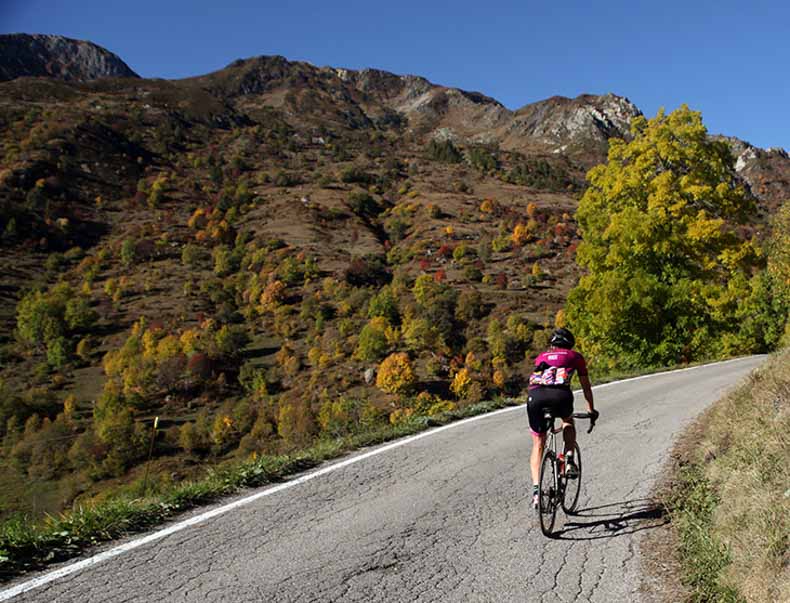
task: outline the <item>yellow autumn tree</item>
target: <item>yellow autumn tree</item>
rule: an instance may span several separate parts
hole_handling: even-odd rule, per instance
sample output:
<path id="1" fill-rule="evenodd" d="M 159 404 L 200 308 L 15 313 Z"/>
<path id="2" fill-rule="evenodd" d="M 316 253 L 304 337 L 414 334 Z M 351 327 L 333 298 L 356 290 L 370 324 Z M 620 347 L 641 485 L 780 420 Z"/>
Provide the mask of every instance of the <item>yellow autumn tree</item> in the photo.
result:
<path id="1" fill-rule="evenodd" d="M 383 391 L 394 394 L 405 394 L 413 387 L 416 382 L 416 376 L 411 362 L 407 353 L 403 352 L 397 352 L 390 355 L 382 361 L 379 367 L 376 382 L 377 387 Z"/>

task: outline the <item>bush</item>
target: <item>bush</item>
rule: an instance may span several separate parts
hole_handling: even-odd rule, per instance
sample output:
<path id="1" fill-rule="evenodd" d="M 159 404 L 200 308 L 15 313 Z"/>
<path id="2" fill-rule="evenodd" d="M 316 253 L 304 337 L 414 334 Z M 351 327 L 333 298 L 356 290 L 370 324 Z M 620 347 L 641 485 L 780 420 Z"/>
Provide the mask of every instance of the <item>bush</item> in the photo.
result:
<path id="1" fill-rule="evenodd" d="M 368 304 L 368 317 L 373 318 L 378 316 L 383 317 L 391 324 L 395 325 L 400 323 L 400 319 L 397 302 L 390 286 L 383 286 L 377 295 L 371 298 Z"/>
<path id="2" fill-rule="evenodd" d="M 301 176 L 299 174 L 283 171 L 285 170 L 279 170 L 275 176 L 273 181 L 276 186 L 283 187 L 292 187 L 301 184 L 302 180 Z"/>
<path id="3" fill-rule="evenodd" d="M 387 234 L 390 241 L 394 244 L 396 244 L 404 239 L 410 227 L 410 223 L 397 216 L 393 216 L 386 220 L 384 224 L 384 229 Z"/>
<path id="4" fill-rule="evenodd" d="M 121 262 L 125 267 L 129 267 L 134 263 L 135 259 L 135 246 L 134 242 L 130 239 L 124 239 L 121 247 L 120 254 L 120 258 Z"/>
<path id="5" fill-rule="evenodd" d="M 64 319 L 70 332 L 89 329 L 96 321 L 98 317 L 97 313 L 91 309 L 88 300 L 81 296 L 77 296 L 70 299 L 66 304 L 64 315 Z"/>
<path id="6" fill-rule="evenodd" d="M 183 247 L 181 257 L 182 264 L 188 267 L 195 268 L 199 267 L 199 265 L 205 258 L 205 252 L 203 247 L 189 243 Z"/>
<path id="7" fill-rule="evenodd" d="M 450 140 L 441 141 L 433 140 L 428 145 L 426 151 L 429 158 L 433 160 L 448 163 L 459 163 L 463 160 L 463 156 L 461 153 Z"/>
<path id="8" fill-rule="evenodd" d="M 214 273 L 218 276 L 224 276 L 230 274 L 234 268 L 230 249 L 224 245 L 219 245 L 214 248 L 212 253 L 214 264 Z"/>
<path id="9" fill-rule="evenodd" d="M 456 318 L 462 322 L 468 323 L 474 320 L 478 320 L 484 316 L 486 312 L 486 308 L 481 295 L 476 289 L 465 289 L 459 296 L 455 314 Z"/>
<path id="10" fill-rule="evenodd" d="M 216 333 L 214 337 L 215 348 L 214 349 L 214 355 L 218 357 L 231 359 L 239 357 L 244 349 L 250 342 L 250 338 L 245 327 L 238 325 L 223 325 Z"/>
<path id="11" fill-rule="evenodd" d="M 365 255 L 367 256 L 353 258 L 345 273 L 345 279 L 349 284 L 357 287 L 382 285 L 387 283 L 391 280 L 391 276 L 386 267 L 384 260 L 381 256 L 373 255 Z"/>
<path id="12" fill-rule="evenodd" d="M 336 400 L 323 402 L 320 407 L 318 415 L 318 422 L 322 432 L 335 437 L 346 435 L 354 431 L 358 423 L 358 410 L 359 404 L 357 401 L 342 397 Z"/>
<path id="13" fill-rule="evenodd" d="M 368 193 L 364 191 L 354 191 L 348 195 L 347 203 L 352 212 L 361 217 L 372 217 L 377 215 L 383 211 L 381 207 L 375 199 Z"/>
<path id="14" fill-rule="evenodd" d="M 416 377 L 410 360 L 408 354 L 401 352 L 397 353 L 393 353 L 384 360 L 379 367 L 376 380 L 377 387 L 383 391 L 393 394 L 404 394 L 409 392 L 416 382 Z"/>
<path id="15" fill-rule="evenodd" d="M 467 159 L 470 165 L 483 172 L 495 170 L 498 168 L 498 160 L 494 151 L 484 146 L 472 146 L 467 151 Z"/>
<path id="16" fill-rule="evenodd" d="M 366 185 L 373 183 L 376 179 L 374 176 L 365 171 L 362 167 L 356 166 L 349 166 L 340 171 L 340 180 L 345 183 L 356 183 Z"/>
<path id="17" fill-rule="evenodd" d="M 483 279 L 483 274 L 479 267 L 473 264 L 470 264 L 464 268 L 463 274 L 466 279 L 472 282 L 479 282 Z"/>
<path id="18" fill-rule="evenodd" d="M 288 443 L 295 445 L 303 444 L 307 442 L 313 434 L 315 430 L 315 424 L 313 414 L 311 410 L 309 402 L 302 400 L 287 402 L 281 401 L 278 413 L 277 424 L 277 431 L 279 436 Z"/>
<path id="19" fill-rule="evenodd" d="M 69 353 L 69 347 L 67 341 L 64 337 L 57 337 L 47 342 L 47 361 L 52 368 L 59 369 L 63 368 L 68 362 L 70 354 Z"/>
<path id="20" fill-rule="evenodd" d="M 389 343 L 387 335 L 387 331 L 391 328 L 387 321 L 384 317 L 378 316 L 370 319 L 360 333 L 356 350 L 355 355 L 358 359 L 366 361 L 376 361 L 383 357 L 387 352 L 389 348 Z"/>

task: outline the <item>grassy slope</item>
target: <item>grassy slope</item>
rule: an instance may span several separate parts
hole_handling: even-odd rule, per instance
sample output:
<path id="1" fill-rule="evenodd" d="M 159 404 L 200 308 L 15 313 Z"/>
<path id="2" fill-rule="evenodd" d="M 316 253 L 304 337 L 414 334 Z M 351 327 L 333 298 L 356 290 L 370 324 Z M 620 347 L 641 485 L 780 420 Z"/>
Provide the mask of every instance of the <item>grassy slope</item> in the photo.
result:
<path id="1" fill-rule="evenodd" d="M 740 388 L 721 400 L 705 414 L 691 434 L 701 434 L 694 444 L 680 454 L 680 462 L 675 472 L 669 503 L 679 537 L 679 553 L 683 568 L 683 581 L 689 588 L 691 601 L 730 601 L 769 602 L 790 600 L 790 547 L 790 474 L 787 468 L 787 458 L 790 446 L 790 351 L 786 349 L 774 356 Z"/>

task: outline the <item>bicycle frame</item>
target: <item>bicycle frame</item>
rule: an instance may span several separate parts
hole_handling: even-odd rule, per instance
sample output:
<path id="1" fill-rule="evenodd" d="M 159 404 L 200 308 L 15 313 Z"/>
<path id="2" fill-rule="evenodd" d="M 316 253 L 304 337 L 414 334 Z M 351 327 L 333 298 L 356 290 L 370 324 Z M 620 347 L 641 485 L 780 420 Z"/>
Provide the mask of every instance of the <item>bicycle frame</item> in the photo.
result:
<path id="1" fill-rule="evenodd" d="M 548 411 L 544 416 L 547 436 L 544 445 L 544 450 L 541 465 L 539 483 L 539 517 L 542 532 L 547 536 L 551 536 L 556 516 L 557 508 L 561 507 L 566 514 L 572 514 L 575 510 L 578 501 L 581 485 L 581 453 L 577 441 L 574 447 L 574 459 L 577 466 L 578 475 L 573 481 L 576 488 L 575 493 L 571 495 L 571 500 L 565 500 L 569 481 L 564 474 L 564 468 L 560 464 L 560 455 L 556 435 L 563 430 L 562 426 L 554 428 L 555 419 Z M 595 425 L 589 413 L 574 413 L 573 417 L 591 419 L 591 423 L 588 434 Z"/>

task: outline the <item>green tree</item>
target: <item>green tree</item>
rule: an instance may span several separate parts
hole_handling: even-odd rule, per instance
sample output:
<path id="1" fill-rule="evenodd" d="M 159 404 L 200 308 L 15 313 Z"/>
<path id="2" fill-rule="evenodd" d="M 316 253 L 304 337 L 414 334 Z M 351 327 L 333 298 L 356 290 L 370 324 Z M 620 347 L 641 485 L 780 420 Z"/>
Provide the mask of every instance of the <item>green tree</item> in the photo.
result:
<path id="1" fill-rule="evenodd" d="M 607 163 L 593 168 L 587 175 L 589 186 L 580 203 L 577 215 L 583 238 L 576 258 L 588 271 L 569 296 L 567 312 L 570 326 L 575 330 L 584 349 L 603 363 L 633 366 L 670 363 L 722 353 L 723 336 L 739 331 L 737 315 L 739 301 L 749 295 L 748 275 L 758 262 L 754 247 L 738 230 L 755 206 L 735 178 L 732 156 L 726 143 L 709 139 L 699 112 L 690 111 L 685 105 L 667 116 L 662 109 L 654 119 L 636 118 L 632 121 L 632 142 L 611 139 Z M 750 351 L 752 345 L 745 341 L 742 351 Z"/>
<path id="2" fill-rule="evenodd" d="M 379 292 L 371 298 L 368 304 L 368 317 L 372 318 L 379 316 L 386 318 L 389 323 L 394 325 L 399 324 L 400 319 L 397 301 L 390 286 L 383 286 Z"/>
<path id="3" fill-rule="evenodd" d="M 130 239 L 124 239 L 121 247 L 120 254 L 120 259 L 122 263 L 125 267 L 131 266 L 134 262 L 136 253 L 135 250 L 135 246 L 134 242 Z"/>
<path id="4" fill-rule="evenodd" d="M 367 361 L 376 361 L 382 358 L 387 352 L 389 348 L 389 343 L 387 337 L 387 329 L 390 327 L 385 317 L 375 316 L 365 325 L 360 333 L 358 344 L 355 354 L 357 358 Z"/>

